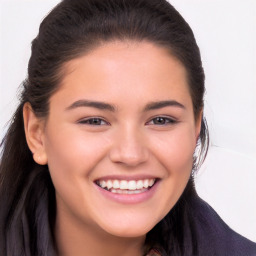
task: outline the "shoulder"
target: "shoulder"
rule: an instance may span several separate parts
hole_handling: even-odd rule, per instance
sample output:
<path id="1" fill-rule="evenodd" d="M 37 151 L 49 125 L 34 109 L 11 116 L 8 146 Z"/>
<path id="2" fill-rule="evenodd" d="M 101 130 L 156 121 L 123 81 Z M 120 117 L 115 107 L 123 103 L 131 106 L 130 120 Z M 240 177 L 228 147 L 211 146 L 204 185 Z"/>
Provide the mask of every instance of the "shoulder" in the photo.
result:
<path id="1" fill-rule="evenodd" d="M 256 256 L 256 243 L 253 242 L 240 235 L 231 229 L 219 216 L 213 209 L 210 205 L 198 197 L 195 197 L 189 204 L 190 212 L 193 216 L 195 227 L 196 234 L 198 241 L 198 245 L 202 253 L 199 255 L 204 255 L 211 256 L 215 255 L 230 256 Z"/>

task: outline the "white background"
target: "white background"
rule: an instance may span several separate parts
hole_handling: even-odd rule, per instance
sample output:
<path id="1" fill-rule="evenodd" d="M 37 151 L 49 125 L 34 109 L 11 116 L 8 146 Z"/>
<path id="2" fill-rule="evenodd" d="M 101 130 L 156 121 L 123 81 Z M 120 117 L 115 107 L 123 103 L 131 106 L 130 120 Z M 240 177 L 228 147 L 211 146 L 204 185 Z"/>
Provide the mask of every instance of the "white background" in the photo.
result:
<path id="1" fill-rule="evenodd" d="M 199 195 L 208 202 L 231 227 L 239 233 L 256 242 L 256 17 L 256 1 L 251 0 L 172 0 L 171 2 L 189 23 L 193 30 L 200 48 L 206 75 L 206 85 L 207 91 L 205 105 L 205 112 L 209 124 L 211 140 L 211 147 L 207 158 L 196 178 L 196 184 Z M 30 55 L 30 43 L 37 33 L 41 20 L 59 0 L 26 0 L 6 1 L 0 0 L 0 79 L 0 137 L 2 138 L 6 130 L 5 124 L 10 118 L 17 103 L 17 88 L 26 76 L 27 63 Z"/>

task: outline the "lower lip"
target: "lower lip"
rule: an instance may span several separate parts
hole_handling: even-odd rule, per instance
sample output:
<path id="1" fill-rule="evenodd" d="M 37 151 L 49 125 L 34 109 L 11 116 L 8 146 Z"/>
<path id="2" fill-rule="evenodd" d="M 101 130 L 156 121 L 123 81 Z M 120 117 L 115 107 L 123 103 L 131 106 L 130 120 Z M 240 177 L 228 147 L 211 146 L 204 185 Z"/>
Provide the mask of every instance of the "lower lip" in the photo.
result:
<path id="1" fill-rule="evenodd" d="M 106 190 L 102 188 L 95 184 L 97 190 L 106 198 L 119 203 L 126 204 L 136 204 L 141 203 L 148 200 L 153 196 L 156 191 L 158 186 L 159 186 L 160 181 L 157 181 L 150 189 L 144 192 L 136 194 L 123 194 L 113 193 Z"/>

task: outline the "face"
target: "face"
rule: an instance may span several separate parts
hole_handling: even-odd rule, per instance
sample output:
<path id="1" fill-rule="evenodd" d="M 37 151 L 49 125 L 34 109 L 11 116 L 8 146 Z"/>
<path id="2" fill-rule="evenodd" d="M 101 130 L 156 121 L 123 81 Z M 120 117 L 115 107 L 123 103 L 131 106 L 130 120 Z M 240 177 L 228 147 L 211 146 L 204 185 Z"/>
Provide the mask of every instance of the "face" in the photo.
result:
<path id="1" fill-rule="evenodd" d="M 136 237 L 145 235 L 152 228 L 170 211 L 181 195 L 187 183 L 190 176 L 197 137 L 199 133 L 200 121 L 196 122 L 193 113 L 193 106 L 186 79 L 186 71 L 182 64 L 165 49 L 146 42 L 112 42 L 99 47 L 84 56 L 67 62 L 64 68 L 65 74 L 59 89 L 50 99 L 50 112 L 43 131 L 43 149 L 46 155 L 51 176 L 56 190 L 57 208 L 58 215 L 93 230 L 100 230 L 112 235 L 126 237 Z"/>

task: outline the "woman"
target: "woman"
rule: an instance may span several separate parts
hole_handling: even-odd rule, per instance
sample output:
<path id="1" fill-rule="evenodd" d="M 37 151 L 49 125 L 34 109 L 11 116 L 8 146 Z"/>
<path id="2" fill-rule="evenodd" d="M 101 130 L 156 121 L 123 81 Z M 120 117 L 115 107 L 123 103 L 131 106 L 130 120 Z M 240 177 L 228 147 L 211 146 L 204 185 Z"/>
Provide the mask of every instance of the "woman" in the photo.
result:
<path id="1" fill-rule="evenodd" d="M 62 0 L 42 22 L 39 33 L 32 43 L 32 52 L 28 68 L 28 77 L 24 82 L 20 103 L 3 143 L 3 153 L 0 172 L 1 185 L 0 238 L 1 255 L 159 255 L 256 255 L 256 245 L 232 231 L 205 202 L 197 196 L 193 182 L 193 173 L 204 159 L 207 152 L 208 142 L 207 128 L 203 116 L 204 74 L 199 51 L 192 32 L 188 25 L 175 9 L 167 1 L 151 0 Z M 199 154 L 194 153 L 198 145 Z"/>

